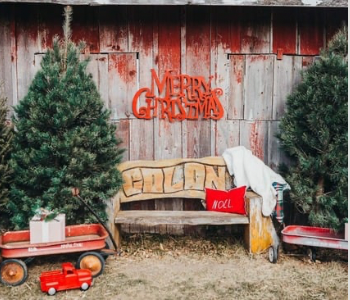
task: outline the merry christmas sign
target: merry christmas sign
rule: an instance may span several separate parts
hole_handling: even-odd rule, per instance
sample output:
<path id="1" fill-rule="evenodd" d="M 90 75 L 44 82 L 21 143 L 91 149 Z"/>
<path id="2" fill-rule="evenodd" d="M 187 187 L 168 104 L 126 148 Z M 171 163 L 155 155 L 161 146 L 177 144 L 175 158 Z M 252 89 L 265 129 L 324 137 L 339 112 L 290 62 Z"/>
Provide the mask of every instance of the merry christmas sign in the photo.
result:
<path id="1" fill-rule="evenodd" d="M 223 93 L 222 88 L 211 88 L 211 77 L 207 82 L 203 76 L 191 76 L 183 74 L 174 74 L 172 70 L 167 70 L 162 78 L 158 77 L 154 69 L 151 69 L 151 86 L 142 88 L 137 91 L 133 98 L 132 105 L 133 113 L 137 118 L 144 119 L 150 119 L 155 118 L 166 119 L 172 122 L 176 120 L 181 121 L 187 119 L 192 120 L 196 120 L 200 118 L 217 120 L 222 118 L 224 114 L 224 110 L 219 98 Z"/>

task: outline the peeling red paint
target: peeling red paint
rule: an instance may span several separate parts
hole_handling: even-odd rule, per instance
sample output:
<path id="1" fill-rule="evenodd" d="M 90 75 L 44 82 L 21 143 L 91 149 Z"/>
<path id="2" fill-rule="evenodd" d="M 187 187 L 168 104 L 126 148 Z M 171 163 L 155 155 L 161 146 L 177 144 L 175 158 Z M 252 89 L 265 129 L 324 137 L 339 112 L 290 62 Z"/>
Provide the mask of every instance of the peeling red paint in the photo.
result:
<path id="1" fill-rule="evenodd" d="M 248 56 L 248 58 L 251 63 L 254 62 L 261 61 L 265 61 L 270 59 L 268 55 L 251 55 L 253 56 Z"/>
<path id="2" fill-rule="evenodd" d="M 302 64 L 303 68 L 305 68 L 309 66 L 313 63 L 313 57 L 303 57 L 302 60 Z"/>
<path id="3" fill-rule="evenodd" d="M 74 8 L 74 16 L 72 20 L 72 39 L 75 43 L 79 43 L 80 41 L 84 41 L 86 45 L 87 52 L 94 53 L 100 53 L 99 40 L 99 29 L 97 15 L 97 11 L 90 7 L 76 6 Z"/>
<path id="4" fill-rule="evenodd" d="M 128 8 L 129 24 L 130 24 L 129 29 L 131 43 L 131 47 L 130 51 L 144 53 L 142 54 L 148 56 L 152 55 L 153 43 L 153 37 L 154 7 L 150 6 L 131 6 Z"/>
<path id="5" fill-rule="evenodd" d="M 244 75 L 244 71 L 242 63 L 244 61 L 244 57 L 242 56 L 240 56 L 240 57 L 234 60 L 233 70 L 235 77 L 237 83 L 240 84 L 242 83 Z"/>
<path id="6" fill-rule="evenodd" d="M 15 62 L 17 59 L 17 50 L 16 33 L 16 25 L 15 20 L 16 19 L 12 18 L 10 24 L 10 28 L 11 46 L 11 62 Z"/>
<path id="7" fill-rule="evenodd" d="M 300 12 L 299 17 L 300 42 L 300 55 L 317 55 L 320 53 L 320 49 L 324 46 L 323 29 L 323 21 L 320 15 L 317 11 L 313 10 L 305 9 Z"/>
<path id="8" fill-rule="evenodd" d="M 297 30 L 296 14 L 296 10 L 292 8 L 273 8 L 273 22 L 272 26 L 273 26 L 272 30 L 273 34 L 273 53 L 277 54 L 278 49 L 282 49 L 284 54 L 296 54 Z"/>
<path id="9" fill-rule="evenodd" d="M 259 135 L 259 126 L 258 122 L 253 122 L 251 125 L 250 130 L 250 134 L 249 138 L 250 148 L 253 154 L 262 160 L 263 160 L 264 156 L 263 145 L 263 141 Z"/>

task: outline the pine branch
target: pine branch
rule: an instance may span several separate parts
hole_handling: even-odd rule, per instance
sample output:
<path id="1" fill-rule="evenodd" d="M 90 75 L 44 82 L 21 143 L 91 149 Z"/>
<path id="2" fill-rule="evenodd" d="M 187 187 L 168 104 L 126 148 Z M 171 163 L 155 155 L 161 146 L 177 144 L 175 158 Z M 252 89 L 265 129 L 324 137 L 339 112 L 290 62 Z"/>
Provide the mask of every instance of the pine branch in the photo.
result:
<path id="1" fill-rule="evenodd" d="M 63 64 L 63 70 L 66 70 L 67 66 L 67 60 L 68 46 L 71 39 L 71 30 L 72 12 L 72 7 L 68 5 L 68 6 L 65 7 L 64 12 L 64 18 L 65 18 L 63 26 L 64 40 L 63 39 L 64 45 Z"/>

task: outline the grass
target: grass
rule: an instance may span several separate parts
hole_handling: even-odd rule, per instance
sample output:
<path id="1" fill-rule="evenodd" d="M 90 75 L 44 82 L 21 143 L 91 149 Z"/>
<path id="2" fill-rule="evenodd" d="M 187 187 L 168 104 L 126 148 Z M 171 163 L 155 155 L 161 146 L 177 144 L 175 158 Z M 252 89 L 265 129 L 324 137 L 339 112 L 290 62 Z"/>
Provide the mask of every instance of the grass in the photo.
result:
<path id="1" fill-rule="evenodd" d="M 88 291 L 84 292 L 77 290 L 58 292 L 54 297 L 59 300 L 64 299 L 104 299 L 139 300 L 206 299 L 210 300 L 221 299 L 274 299 L 278 300 L 289 299 L 297 300 L 348 299 L 348 256 L 346 251 L 323 249 L 319 251 L 316 263 L 311 262 L 301 249 L 296 249 L 290 254 L 281 252 L 277 264 L 271 264 L 268 260 L 266 254 L 256 255 L 249 255 L 244 248 L 240 240 L 229 237 L 179 237 L 156 235 L 127 235 L 124 240 L 122 255 L 109 257 L 103 274 L 94 280 L 94 284 Z M 62 262 L 69 261 L 75 262 L 76 256 L 58 256 L 35 259 L 29 267 L 29 277 L 25 284 L 17 287 L 10 287 L 0 286 L 0 299 L 20 299 L 26 300 L 53 299 L 40 291 L 39 278 L 41 272 L 54 269 L 59 269 Z"/>

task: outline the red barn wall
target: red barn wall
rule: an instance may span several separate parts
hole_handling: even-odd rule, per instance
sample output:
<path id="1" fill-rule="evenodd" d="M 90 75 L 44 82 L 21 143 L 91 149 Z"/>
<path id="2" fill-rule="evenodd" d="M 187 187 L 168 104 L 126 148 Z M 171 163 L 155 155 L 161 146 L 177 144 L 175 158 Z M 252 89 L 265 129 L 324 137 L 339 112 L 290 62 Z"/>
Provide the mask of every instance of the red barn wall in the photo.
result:
<path id="1" fill-rule="evenodd" d="M 123 160 L 175 158 L 182 157 L 201 157 L 211 155 L 220 155 L 227 148 L 243 144 L 274 169 L 283 158 L 278 148 L 278 142 L 275 137 L 280 119 L 284 112 L 286 97 L 300 80 L 300 70 L 306 67 L 326 44 L 343 22 L 347 23 L 347 8 L 242 7 L 176 6 L 103 6 L 99 7 L 75 6 L 73 10 L 73 41 L 85 40 L 86 44 L 85 55 L 91 55 L 89 67 L 106 107 L 112 110 L 112 121 L 118 124 L 117 136 L 123 139 L 123 146 L 127 149 Z M 0 4 L 0 78 L 10 105 L 16 105 L 25 95 L 36 71 L 40 68 L 40 61 L 43 54 L 51 45 L 54 35 L 62 36 L 63 6 L 57 5 L 23 4 Z M 136 118 L 132 111 L 132 98 L 140 87 L 151 87 L 151 69 L 154 69 L 159 78 L 163 78 L 166 70 L 173 70 L 173 74 L 186 74 L 190 76 L 203 76 L 208 82 L 211 77 L 211 86 L 222 88 L 224 94 L 219 97 L 224 109 L 224 117 L 219 120 L 206 119 L 188 120 L 170 122 L 159 117 L 148 120 Z"/>

